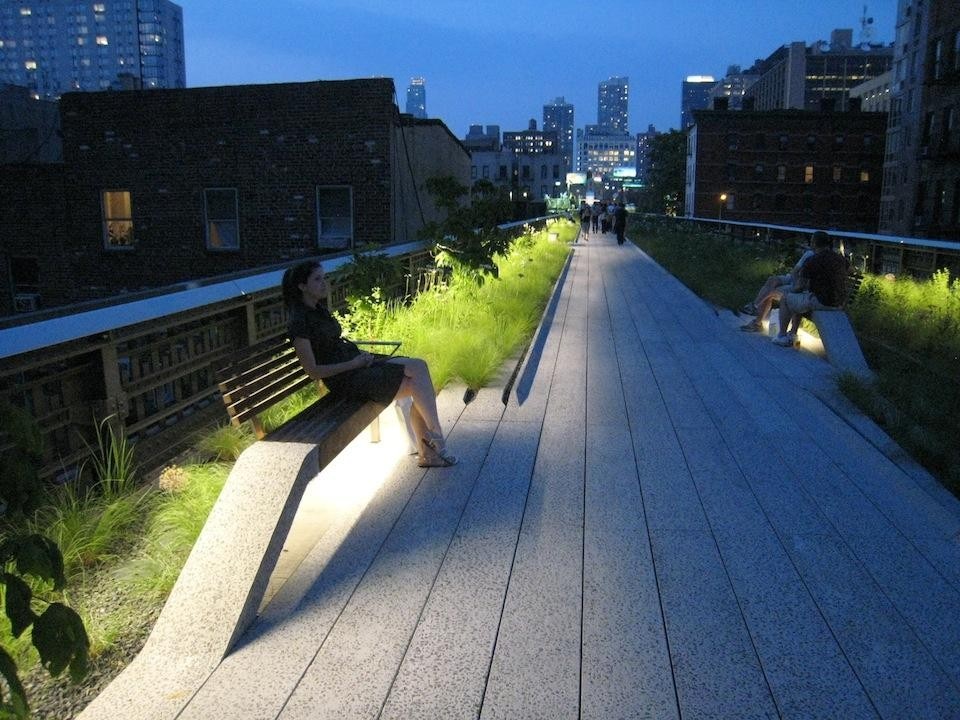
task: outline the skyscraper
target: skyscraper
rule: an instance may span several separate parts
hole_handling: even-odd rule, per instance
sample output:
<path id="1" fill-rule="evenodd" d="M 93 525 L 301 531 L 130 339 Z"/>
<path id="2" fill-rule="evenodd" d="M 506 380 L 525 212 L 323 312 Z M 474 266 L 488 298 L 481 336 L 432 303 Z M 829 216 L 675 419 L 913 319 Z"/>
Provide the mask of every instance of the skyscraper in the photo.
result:
<path id="1" fill-rule="evenodd" d="M 607 130 L 625 133 L 629 133 L 628 120 L 628 77 L 613 77 L 599 83 L 598 96 L 598 125 Z"/>
<path id="2" fill-rule="evenodd" d="M 57 98 L 65 92 L 129 88 L 185 88 L 185 70 L 182 8 L 169 0 L 127 0 L 123 2 L 100 2 L 78 3 L 74 0 L 46 0 L 42 2 L 4 2 L 0 16 L 0 82 L 28 87 L 35 98 Z"/>
<path id="3" fill-rule="evenodd" d="M 574 110 L 574 105 L 565 102 L 565 98 L 561 96 L 556 98 L 553 102 L 543 105 L 543 130 L 556 132 L 560 149 L 564 173 L 571 172 L 573 165 Z"/>
<path id="4" fill-rule="evenodd" d="M 425 80 L 421 77 L 412 77 L 406 92 L 406 112 L 416 118 L 424 119 L 427 117 L 426 108 Z"/>
<path id="5" fill-rule="evenodd" d="M 691 75 L 682 83 L 681 130 L 687 130 L 694 122 L 692 111 L 698 109 L 706 109 L 710 102 L 710 91 L 716 83 L 714 76 Z"/>

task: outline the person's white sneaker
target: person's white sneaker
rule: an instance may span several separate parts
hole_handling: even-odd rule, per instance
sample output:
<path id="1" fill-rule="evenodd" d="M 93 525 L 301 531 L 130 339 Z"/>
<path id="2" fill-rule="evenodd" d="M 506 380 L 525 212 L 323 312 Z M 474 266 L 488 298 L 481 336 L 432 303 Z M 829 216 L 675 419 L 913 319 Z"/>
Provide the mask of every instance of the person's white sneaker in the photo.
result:
<path id="1" fill-rule="evenodd" d="M 798 344 L 794 334 L 779 334 L 771 340 L 776 345 L 784 347 L 792 347 Z"/>

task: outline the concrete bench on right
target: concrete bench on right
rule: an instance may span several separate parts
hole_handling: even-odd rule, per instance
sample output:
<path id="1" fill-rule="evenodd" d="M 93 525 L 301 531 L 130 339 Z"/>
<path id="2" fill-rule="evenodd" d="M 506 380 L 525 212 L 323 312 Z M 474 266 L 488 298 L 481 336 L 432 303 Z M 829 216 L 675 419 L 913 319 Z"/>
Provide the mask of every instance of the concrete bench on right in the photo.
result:
<path id="1" fill-rule="evenodd" d="M 862 273 L 851 271 L 847 278 L 847 292 L 843 307 L 827 309 L 815 310 L 806 316 L 816 326 L 828 361 L 840 372 L 846 372 L 868 381 L 873 379 L 874 375 L 866 361 L 845 309 L 854 301 L 863 279 Z"/>

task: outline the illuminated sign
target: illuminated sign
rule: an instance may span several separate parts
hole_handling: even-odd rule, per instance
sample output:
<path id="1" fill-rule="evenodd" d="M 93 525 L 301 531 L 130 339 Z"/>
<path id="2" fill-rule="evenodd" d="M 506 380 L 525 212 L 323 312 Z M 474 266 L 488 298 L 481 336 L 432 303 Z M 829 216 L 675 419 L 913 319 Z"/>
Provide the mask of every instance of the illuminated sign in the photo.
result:
<path id="1" fill-rule="evenodd" d="M 636 167 L 617 167 L 613 169 L 612 174 L 613 178 L 636 178 Z"/>
<path id="2" fill-rule="evenodd" d="M 566 181 L 567 185 L 586 184 L 586 173 L 578 172 L 570 172 L 566 174 Z"/>

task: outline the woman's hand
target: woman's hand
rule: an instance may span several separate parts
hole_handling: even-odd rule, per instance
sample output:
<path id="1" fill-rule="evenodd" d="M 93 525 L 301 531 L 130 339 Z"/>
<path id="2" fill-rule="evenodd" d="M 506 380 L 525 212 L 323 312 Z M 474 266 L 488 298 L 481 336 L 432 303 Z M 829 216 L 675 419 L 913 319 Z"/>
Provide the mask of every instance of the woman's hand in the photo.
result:
<path id="1" fill-rule="evenodd" d="M 374 356 L 370 353 L 366 352 L 362 352 L 354 358 L 355 365 L 356 369 L 368 367 L 372 364 L 374 360 Z"/>

